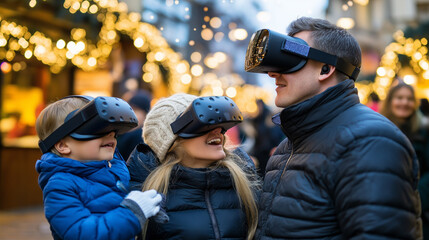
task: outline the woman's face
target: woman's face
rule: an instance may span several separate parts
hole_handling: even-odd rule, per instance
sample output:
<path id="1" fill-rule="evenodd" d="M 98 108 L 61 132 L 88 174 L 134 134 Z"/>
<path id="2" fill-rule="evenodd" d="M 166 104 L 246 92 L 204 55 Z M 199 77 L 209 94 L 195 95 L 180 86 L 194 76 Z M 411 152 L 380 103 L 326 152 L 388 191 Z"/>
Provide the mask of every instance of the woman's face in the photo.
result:
<path id="1" fill-rule="evenodd" d="M 182 160 L 181 164 L 187 167 L 194 168 L 203 168 L 207 167 L 214 162 L 224 159 L 227 156 L 223 148 L 224 142 L 224 134 L 221 133 L 221 128 L 217 128 L 209 132 L 204 135 L 197 137 L 183 140 L 183 147 L 188 155 L 189 156 Z"/>
<path id="2" fill-rule="evenodd" d="M 392 112 L 394 116 L 401 119 L 405 119 L 409 117 L 414 113 L 416 104 L 413 94 L 411 90 L 405 87 L 401 87 L 403 88 L 398 89 L 393 95 L 391 104 Z"/>

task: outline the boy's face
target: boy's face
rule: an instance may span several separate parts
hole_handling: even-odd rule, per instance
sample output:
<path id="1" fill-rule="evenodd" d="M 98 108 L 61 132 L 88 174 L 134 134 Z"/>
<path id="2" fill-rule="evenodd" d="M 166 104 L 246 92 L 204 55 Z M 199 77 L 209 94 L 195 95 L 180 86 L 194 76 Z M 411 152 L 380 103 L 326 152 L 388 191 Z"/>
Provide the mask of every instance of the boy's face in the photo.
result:
<path id="1" fill-rule="evenodd" d="M 102 137 L 92 140 L 82 141 L 76 140 L 69 136 L 63 139 L 59 146 L 56 148 L 63 148 L 59 152 L 65 157 L 80 161 L 93 161 L 112 160 L 114 155 L 115 150 L 117 143 L 114 131 Z"/>

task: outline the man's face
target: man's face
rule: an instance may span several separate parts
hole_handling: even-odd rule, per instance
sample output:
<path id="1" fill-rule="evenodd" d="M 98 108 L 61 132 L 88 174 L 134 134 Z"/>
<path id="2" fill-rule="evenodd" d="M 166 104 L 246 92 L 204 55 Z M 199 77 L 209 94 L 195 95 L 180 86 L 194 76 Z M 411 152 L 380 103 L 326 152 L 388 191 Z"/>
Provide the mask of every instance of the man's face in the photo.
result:
<path id="1" fill-rule="evenodd" d="M 322 92 L 322 88 L 321 84 L 319 80 L 321 70 L 323 63 L 311 60 L 308 60 L 303 68 L 296 72 L 286 74 L 282 74 L 273 72 L 269 72 L 268 75 L 273 78 L 275 78 L 277 88 L 276 89 L 277 95 L 275 101 L 276 106 L 283 108 L 290 106 L 303 101 L 316 95 Z M 293 35 L 304 40 L 312 47 L 311 32 L 307 31 L 303 31 Z"/>

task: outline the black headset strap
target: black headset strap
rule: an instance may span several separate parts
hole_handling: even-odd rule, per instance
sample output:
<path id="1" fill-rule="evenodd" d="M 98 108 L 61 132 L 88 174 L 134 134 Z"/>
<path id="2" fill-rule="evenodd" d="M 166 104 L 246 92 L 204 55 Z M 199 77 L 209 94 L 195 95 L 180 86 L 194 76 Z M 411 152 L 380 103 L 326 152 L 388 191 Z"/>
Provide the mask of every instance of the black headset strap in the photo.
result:
<path id="1" fill-rule="evenodd" d="M 184 114 L 180 116 L 172 123 L 170 125 L 174 134 L 176 134 L 184 128 L 193 121 L 192 112 L 190 111 L 188 111 Z"/>
<path id="2" fill-rule="evenodd" d="M 71 133 L 79 127 L 89 119 L 97 115 L 97 112 L 95 104 L 91 104 L 86 107 L 84 111 L 81 111 L 68 120 L 66 123 L 64 123 L 53 132 L 45 139 L 39 141 L 39 147 L 43 154 L 47 152 L 59 141 Z"/>
<path id="3" fill-rule="evenodd" d="M 314 60 L 334 66 L 335 66 L 338 71 L 343 73 L 350 77 L 351 79 L 356 80 L 357 77 L 360 71 L 360 68 L 355 66 L 348 62 L 336 56 L 322 51 L 311 47 L 310 46 L 291 41 L 286 40 L 282 48 L 282 49 L 300 56 Z"/>
<path id="4" fill-rule="evenodd" d="M 338 57 L 311 47 L 308 54 L 308 58 L 314 60 L 334 66 L 335 66 L 338 71 L 343 73 L 350 77 L 351 79 L 356 80 L 357 77 L 360 71 L 360 68 L 354 66 L 341 58 Z"/>

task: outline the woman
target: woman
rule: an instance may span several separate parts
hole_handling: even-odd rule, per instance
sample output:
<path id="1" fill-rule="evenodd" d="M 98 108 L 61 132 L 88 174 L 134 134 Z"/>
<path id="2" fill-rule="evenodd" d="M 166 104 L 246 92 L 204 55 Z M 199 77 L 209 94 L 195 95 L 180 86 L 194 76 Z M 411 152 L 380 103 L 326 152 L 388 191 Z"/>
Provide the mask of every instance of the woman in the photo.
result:
<path id="1" fill-rule="evenodd" d="M 420 193 L 422 208 L 423 232 L 424 239 L 429 239 L 429 136 L 428 119 L 422 115 L 418 108 L 418 103 L 413 86 L 400 82 L 392 87 L 391 87 L 383 104 L 380 113 L 387 117 L 390 120 L 409 138 L 416 152 L 419 161 L 420 171 L 420 180 L 418 188 Z"/>
<path id="2" fill-rule="evenodd" d="M 155 104 L 147 116 L 143 129 L 144 141 L 147 145 L 140 144 L 127 160 L 134 187 L 140 189 L 144 180 L 143 189 L 154 189 L 166 195 L 166 211 L 169 217 L 169 222 L 162 224 L 150 221 L 146 230 L 142 233 L 148 239 L 252 239 L 257 225 L 257 208 L 255 200 L 258 187 L 256 171 L 252 161 L 244 152 L 238 150 L 231 152 L 225 149 L 225 131 L 243 120 L 233 101 L 225 97 L 214 97 L 198 98 L 192 95 L 184 94 L 177 94 L 168 98 L 162 99 Z M 220 116 L 205 122 L 201 119 L 211 114 Z"/>

